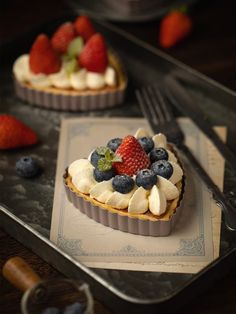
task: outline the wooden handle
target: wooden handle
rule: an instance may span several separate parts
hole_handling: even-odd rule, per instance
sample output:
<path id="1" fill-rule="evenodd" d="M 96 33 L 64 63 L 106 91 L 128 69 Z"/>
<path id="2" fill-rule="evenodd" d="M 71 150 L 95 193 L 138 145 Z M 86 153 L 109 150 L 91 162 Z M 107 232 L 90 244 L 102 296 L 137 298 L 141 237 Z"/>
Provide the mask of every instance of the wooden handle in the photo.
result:
<path id="1" fill-rule="evenodd" d="M 20 257 L 13 257 L 8 260 L 4 265 L 2 270 L 3 274 L 4 277 L 12 284 L 19 289 L 24 292 L 25 291 L 41 281 L 40 277 L 36 274 L 30 266 Z"/>

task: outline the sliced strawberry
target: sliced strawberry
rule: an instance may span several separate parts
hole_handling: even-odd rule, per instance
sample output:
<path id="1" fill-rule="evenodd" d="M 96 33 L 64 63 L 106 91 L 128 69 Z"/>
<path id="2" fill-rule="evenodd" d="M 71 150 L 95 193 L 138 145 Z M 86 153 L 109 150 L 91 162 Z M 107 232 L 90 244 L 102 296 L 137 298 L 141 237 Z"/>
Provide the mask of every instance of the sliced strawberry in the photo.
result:
<path id="1" fill-rule="evenodd" d="M 66 52 L 69 44 L 76 36 L 76 34 L 72 23 L 70 22 L 66 22 L 60 26 L 52 36 L 51 40 L 53 48 L 57 51 L 57 52 L 62 54 Z"/>
<path id="2" fill-rule="evenodd" d="M 116 155 L 121 157 L 122 158 L 122 162 L 117 162 L 113 163 L 113 166 L 118 174 L 126 174 L 131 176 L 136 175 L 139 170 L 148 168 L 150 164 L 150 161 L 148 156 L 138 141 L 134 136 L 128 135 L 122 141 L 122 142 L 118 148 L 115 153 Z"/>
<path id="3" fill-rule="evenodd" d="M 61 62 L 59 57 L 57 54 L 53 49 L 49 39 L 45 34 L 40 34 L 36 39 L 33 44 L 31 48 L 29 58 L 29 62 L 30 68 L 33 73 L 37 74 L 41 73 L 48 74 L 54 73 L 59 71 L 61 66 Z"/>
<path id="4" fill-rule="evenodd" d="M 77 35 L 81 36 L 86 42 L 92 35 L 94 35 L 96 32 L 92 23 L 88 16 L 80 16 L 75 20 L 74 25 L 74 27 L 77 34 Z"/>
<path id="5" fill-rule="evenodd" d="M 27 146 L 33 145 L 37 143 L 38 139 L 36 133 L 30 128 L 20 121 L 14 117 L 10 115 L 6 114 L 2 114 L 1 116 L 0 114 L 0 149 L 10 149 Z"/>
<path id="6" fill-rule="evenodd" d="M 78 58 L 80 66 L 86 68 L 88 71 L 101 73 L 104 72 L 107 66 L 108 62 L 107 48 L 106 47 L 105 41 L 102 35 L 98 33 L 96 33 L 87 41 L 80 54 Z"/>

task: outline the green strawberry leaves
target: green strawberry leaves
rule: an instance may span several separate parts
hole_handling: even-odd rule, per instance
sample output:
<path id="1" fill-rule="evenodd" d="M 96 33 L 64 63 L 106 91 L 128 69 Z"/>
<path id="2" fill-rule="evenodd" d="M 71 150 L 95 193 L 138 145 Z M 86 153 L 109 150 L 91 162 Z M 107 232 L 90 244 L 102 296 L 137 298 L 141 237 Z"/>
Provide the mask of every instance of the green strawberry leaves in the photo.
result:
<path id="1" fill-rule="evenodd" d="M 99 155 L 100 157 L 98 161 L 98 167 L 99 171 L 106 171 L 111 169 L 112 167 L 112 163 L 117 162 L 122 162 L 122 158 L 114 153 L 111 149 L 107 147 L 101 146 L 96 149 L 96 151 Z"/>
<path id="2" fill-rule="evenodd" d="M 84 44 L 82 37 L 77 37 L 71 41 L 68 47 L 67 52 L 67 53 L 71 58 L 76 57 L 78 56 L 83 48 Z"/>
<path id="3" fill-rule="evenodd" d="M 67 49 L 66 53 L 62 56 L 63 66 L 68 76 L 69 75 L 79 70 L 79 66 L 78 63 L 77 58 L 83 48 L 83 44 L 84 45 L 82 37 L 77 37 L 71 41 Z"/>
<path id="4" fill-rule="evenodd" d="M 79 71 L 79 68 L 77 60 L 74 58 L 70 59 L 69 59 L 65 61 L 64 60 L 63 66 L 68 76 L 69 75 L 72 73 L 77 71 L 78 69 Z"/>

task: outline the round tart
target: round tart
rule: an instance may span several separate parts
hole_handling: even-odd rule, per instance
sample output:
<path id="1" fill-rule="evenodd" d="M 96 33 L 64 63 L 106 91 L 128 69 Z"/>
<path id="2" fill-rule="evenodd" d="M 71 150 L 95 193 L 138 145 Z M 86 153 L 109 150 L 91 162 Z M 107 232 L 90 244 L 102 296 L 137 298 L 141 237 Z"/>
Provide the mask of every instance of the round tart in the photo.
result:
<path id="1" fill-rule="evenodd" d="M 83 111 L 107 108 L 121 104 L 124 99 L 127 86 L 127 77 L 122 64 L 116 53 L 107 48 L 105 38 L 93 28 L 91 31 L 91 22 L 85 15 L 77 18 L 74 22 L 67 22 L 61 25 L 50 38 L 44 34 L 39 34 L 32 46 L 28 54 L 22 55 L 14 62 L 13 71 L 15 90 L 18 97 L 26 102 L 46 108 L 51 109 L 73 111 Z M 86 24 L 89 20 L 90 26 Z"/>
<path id="2" fill-rule="evenodd" d="M 169 235 L 175 224 L 180 213 L 180 209 L 184 192 L 184 178 L 181 164 L 172 145 L 167 144 L 163 134 L 153 135 L 152 140 L 154 146 L 150 151 L 146 151 L 138 139 L 147 138 L 145 130 L 139 129 L 134 136 L 128 136 L 123 139 L 116 150 L 108 157 L 107 149 L 99 147 L 96 151 L 91 153 L 88 159 L 82 159 L 74 161 L 65 172 L 64 177 L 64 183 L 68 200 L 83 213 L 94 220 L 106 226 L 126 232 L 147 236 L 165 236 Z M 108 166 L 104 160 L 105 154 L 107 159 L 111 159 L 112 167 L 116 170 L 109 175 L 107 168 Z M 127 180 L 124 184 L 124 178 L 130 177 L 134 183 L 132 187 L 128 187 Z M 150 180 L 150 173 L 155 170 L 155 180 Z M 128 169 L 130 160 L 134 166 L 132 170 Z M 105 166 L 106 170 L 101 170 L 101 164 Z M 131 142 L 127 142 L 127 138 L 131 138 Z M 117 156 L 122 157 L 119 162 Z M 130 154 L 131 159 L 126 158 Z M 159 164 L 162 166 L 156 170 Z M 171 166 L 171 172 L 167 169 Z M 104 177 L 103 171 L 107 173 Z M 138 162 L 135 160 L 138 155 Z M 167 155 L 162 155 L 164 151 Z M 94 157 L 98 154 L 98 159 Z M 102 158 L 102 162 L 98 161 Z M 141 176 L 141 180 L 137 179 Z M 114 183 L 118 181 L 118 185 Z"/>

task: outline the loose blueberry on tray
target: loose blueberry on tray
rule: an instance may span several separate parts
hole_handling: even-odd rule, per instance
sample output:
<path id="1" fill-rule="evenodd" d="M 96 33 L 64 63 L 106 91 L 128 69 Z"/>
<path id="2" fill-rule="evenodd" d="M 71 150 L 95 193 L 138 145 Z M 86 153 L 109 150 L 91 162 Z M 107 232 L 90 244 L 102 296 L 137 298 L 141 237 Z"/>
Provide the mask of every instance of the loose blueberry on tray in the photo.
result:
<path id="1" fill-rule="evenodd" d="M 36 176 L 40 171 L 40 167 L 37 161 L 30 156 L 23 156 L 25 157 L 21 157 L 16 163 L 16 171 L 19 176 L 28 178 Z"/>

